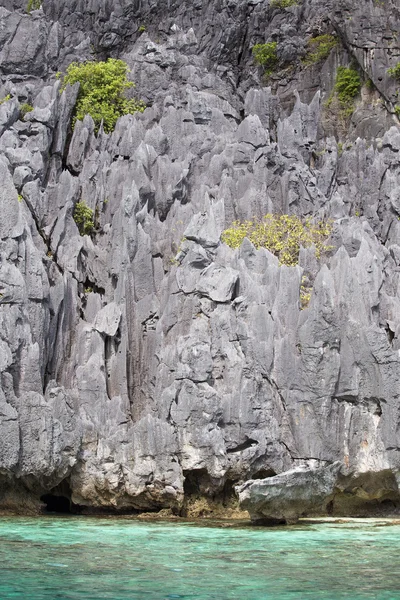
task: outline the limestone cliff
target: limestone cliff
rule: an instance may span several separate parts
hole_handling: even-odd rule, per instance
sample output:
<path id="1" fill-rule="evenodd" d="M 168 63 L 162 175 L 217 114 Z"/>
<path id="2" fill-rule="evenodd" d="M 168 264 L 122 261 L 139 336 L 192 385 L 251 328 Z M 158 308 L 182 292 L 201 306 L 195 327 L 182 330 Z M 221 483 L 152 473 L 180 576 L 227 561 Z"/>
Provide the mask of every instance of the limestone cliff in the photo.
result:
<path id="1" fill-rule="evenodd" d="M 285 9 L 268 0 L 62 0 L 44 0 L 42 7 L 27 14 L 25 0 L 0 0 L 0 98 L 8 98 L 0 106 L 0 508 L 37 509 L 46 493 L 68 496 L 74 505 L 121 510 L 183 509 L 185 495 L 228 496 L 236 483 L 278 475 L 296 468 L 319 471 L 340 463 L 342 476 L 329 491 L 329 511 L 334 514 L 370 514 L 399 507 L 400 435 L 400 132 L 395 109 L 399 85 L 386 71 L 399 60 L 400 1 L 304 0 Z M 70 86 L 61 95 L 56 74 L 74 60 L 102 59 L 120 57 L 129 64 L 136 95 L 148 104 L 144 113 L 121 117 L 113 133 L 96 132 L 90 116 L 71 129 L 71 117 L 79 88 Z M 261 217 L 270 211 L 334 220 L 330 253 L 318 261 L 312 249 L 301 250 L 298 267 L 280 266 L 277 257 L 246 242 L 236 251 L 221 243 L 220 234 L 234 220 Z M 339 66 L 356 68 L 364 85 L 347 120 L 328 106 Z M 278 68 L 267 78 L 253 60 L 251 47 L 270 40 L 277 42 Z M 74 206 L 83 199 L 94 211 L 96 226 L 92 235 L 81 236 L 73 217 Z M 309 39 L 327 33 L 337 43 L 323 59 L 308 64 Z M 300 290 L 304 275 L 312 288 L 309 306 L 300 305 Z M 19 107 L 28 101 L 35 108 L 23 118 Z"/>

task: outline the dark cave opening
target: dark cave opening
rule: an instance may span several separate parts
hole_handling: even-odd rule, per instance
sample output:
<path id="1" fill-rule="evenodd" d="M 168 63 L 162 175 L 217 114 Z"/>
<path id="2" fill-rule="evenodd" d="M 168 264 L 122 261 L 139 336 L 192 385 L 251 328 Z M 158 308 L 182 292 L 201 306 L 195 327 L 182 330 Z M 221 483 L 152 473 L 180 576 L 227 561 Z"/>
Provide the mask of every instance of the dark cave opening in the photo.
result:
<path id="1" fill-rule="evenodd" d="M 187 496 L 195 495 L 199 495 L 203 492 L 202 487 L 202 479 L 208 480 L 208 474 L 206 469 L 196 469 L 184 472 L 185 479 L 184 482 L 184 495 Z"/>
<path id="2" fill-rule="evenodd" d="M 44 495 L 39 499 L 46 505 L 43 512 L 52 512 L 66 514 L 72 514 L 71 503 L 70 499 L 65 496 L 60 495 L 56 495 L 48 493 Z"/>
<path id="3" fill-rule="evenodd" d="M 259 479 L 264 479 L 276 476 L 277 474 L 273 469 L 269 468 L 262 468 L 250 476 L 254 480 Z"/>

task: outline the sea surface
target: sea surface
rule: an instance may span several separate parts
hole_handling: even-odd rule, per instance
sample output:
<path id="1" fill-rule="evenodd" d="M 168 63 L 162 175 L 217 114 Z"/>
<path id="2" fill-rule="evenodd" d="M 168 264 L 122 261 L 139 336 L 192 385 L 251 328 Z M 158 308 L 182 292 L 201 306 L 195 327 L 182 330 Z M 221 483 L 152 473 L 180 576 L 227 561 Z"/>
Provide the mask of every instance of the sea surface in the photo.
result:
<path id="1" fill-rule="evenodd" d="M 354 521 L 342 523 L 307 523 L 285 528 L 201 526 L 197 523 L 150 523 L 120 518 L 63 517 L 44 516 L 39 518 L 0 518 L 0 599 L 47 600 L 165 600 L 175 599 L 208 600 L 282 600 L 363 599 L 400 600 L 400 526 L 381 521 Z"/>

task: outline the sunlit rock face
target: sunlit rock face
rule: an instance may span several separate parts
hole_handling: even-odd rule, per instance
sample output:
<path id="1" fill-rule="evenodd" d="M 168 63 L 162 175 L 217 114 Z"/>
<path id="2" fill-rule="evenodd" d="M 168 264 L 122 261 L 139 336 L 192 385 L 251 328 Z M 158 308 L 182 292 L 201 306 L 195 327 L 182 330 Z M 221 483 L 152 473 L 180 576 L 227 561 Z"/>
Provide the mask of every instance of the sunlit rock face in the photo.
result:
<path id="1" fill-rule="evenodd" d="M 286 472 L 324 473 L 340 462 L 340 477 L 326 503 L 304 498 L 303 516 L 312 507 L 335 515 L 396 511 L 400 502 L 397 474 L 400 469 L 400 328 L 399 268 L 400 264 L 400 134 L 394 108 L 398 83 L 386 71 L 396 64 L 396 33 L 400 25 L 400 13 L 393 3 L 306 0 L 284 10 L 265 1 L 153 2 L 80 2 L 48 0 L 28 15 L 24 3 L 1 0 L 0 98 L 10 97 L 0 107 L 0 508 L 37 511 L 45 494 L 63 495 L 80 507 L 128 510 L 182 509 L 189 494 L 221 499 L 245 481 L 271 481 Z M 121 117 L 113 133 L 96 132 L 90 115 L 70 128 L 79 86 L 69 87 L 61 94 L 56 74 L 74 60 L 102 59 L 120 57 L 129 65 L 136 95 L 149 105 L 144 113 Z M 301 249 L 298 266 L 287 267 L 265 248 L 257 249 L 247 240 L 235 251 L 220 241 L 221 232 L 235 220 L 253 219 L 271 213 L 333 220 L 328 253 L 318 260 L 313 248 Z M 337 67 L 356 65 L 364 84 L 347 121 L 325 105 L 334 88 Z M 253 44 L 276 40 L 279 65 L 267 80 L 251 56 Z M 314 65 L 305 66 L 309 37 L 334 32 L 338 42 L 329 55 Z M 95 212 L 95 231 L 82 237 L 73 218 L 74 206 L 82 200 Z M 304 277 L 310 288 L 310 302 L 299 300 Z M 19 107 L 28 101 L 35 108 L 22 119 Z"/>

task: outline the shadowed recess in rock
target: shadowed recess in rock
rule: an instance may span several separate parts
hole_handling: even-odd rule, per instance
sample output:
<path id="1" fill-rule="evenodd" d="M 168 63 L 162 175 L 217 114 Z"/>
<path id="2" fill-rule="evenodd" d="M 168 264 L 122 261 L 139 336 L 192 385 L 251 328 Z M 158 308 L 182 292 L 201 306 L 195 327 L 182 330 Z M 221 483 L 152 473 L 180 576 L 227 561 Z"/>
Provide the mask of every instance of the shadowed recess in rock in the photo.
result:
<path id="1" fill-rule="evenodd" d="M 70 499 L 64 496 L 61 496 L 49 494 L 45 494 L 39 499 L 45 503 L 45 512 L 51 512 L 68 514 L 71 513 Z"/>

